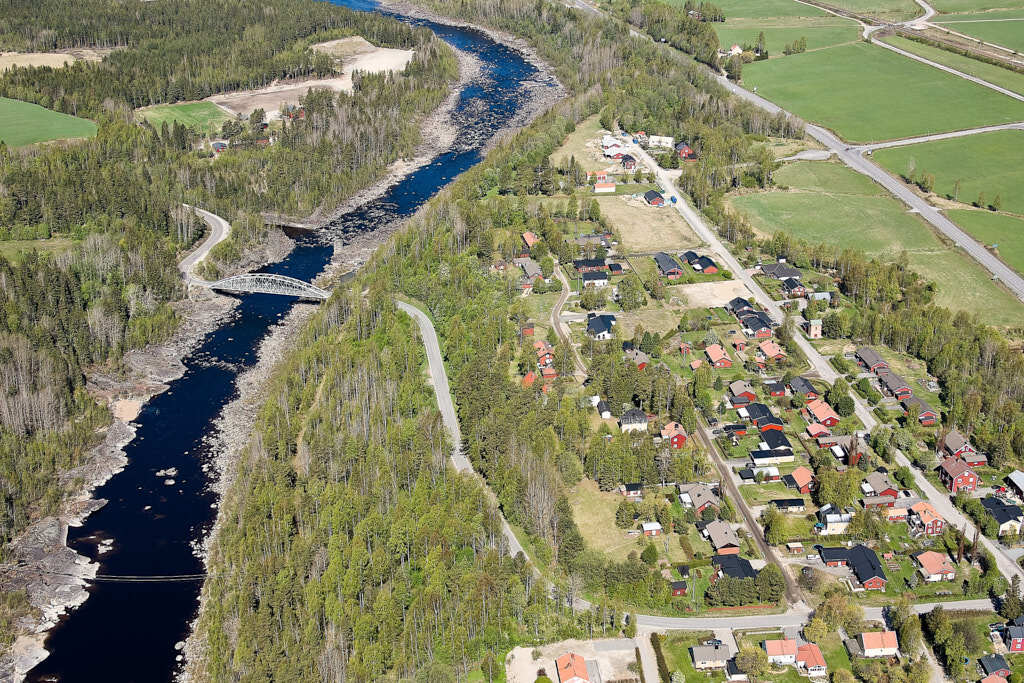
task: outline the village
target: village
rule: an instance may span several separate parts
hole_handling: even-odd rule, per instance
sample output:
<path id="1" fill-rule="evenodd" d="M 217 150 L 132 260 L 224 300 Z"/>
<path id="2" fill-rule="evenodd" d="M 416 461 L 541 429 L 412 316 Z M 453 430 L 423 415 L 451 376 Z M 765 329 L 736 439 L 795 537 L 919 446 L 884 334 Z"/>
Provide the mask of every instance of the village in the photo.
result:
<path id="1" fill-rule="evenodd" d="M 939 429 L 941 406 L 936 384 L 909 358 L 875 346 L 843 347 L 827 337 L 825 318 L 846 305 L 831 276 L 750 251 L 739 256 L 748 274 L 785 313 L 781 321 L 760 305 L 746 283 L 721 264 L 713 247 L 683 228 L 660 241 L 643 236 L 675 212 L 676 199 L 649 185 L 657 169 L 641 161 L 641 150 L 667 168 L 691 162 L 698 154 L 685 142 L 643 133 L 614 135 L 591 127 L 583 129 L 590 139 L 566 142 L 587 175 L 584 191 L 599 199 L 599 217 L 576 221 L 575 258 L 556 260 L 539 232 L 521 233 L 516 257 L 493 268 L 512 276 L 524 301 L 521 340 L 530 365 L 519 364 L 521 385 L 543 399 L 556 383 L 579 382 L 578 399 L 592 411 L 592 424 L 605 439 L 650 456 L 658 466 L 639 469 L 652 476 L 582 482 L 571 499 L 586 540 L 615 558 L 639 557 L 664 578 L 661 614 L 681 616 L 776 613 L 800 591 L 809 604 L 840 591 L 861 608 L 878 611 L 909 591 L 919 603 L 985 599 L 1001 574 L 979 558 L 977 531 L 952 527 L 944 512 L 955 505 L 1007 551 L 1018 544 L 1023 520 L 1024 472 L 995 469 L 962 431 Z M 897 634 L 884 619 L 864 621 L 862 631 L 815 642 L 804 629 L 683 639 L 689 662 L 669 654 L 684 671 L 713 673 L 711 680 L 750 680 L 736 661 L 743 642 L 765 652 L 768 669 L 780 675 L 787 666 L 800 677 L 827 678 L 830 666 L 848 666 L 851 658 L 900 658 Z M 992 652 L 976 661 L 982 683 L 999 683 L 1011 675 L 1005 656 L 1024 651 L 1024 627 L 1014 623 L 991 625 Z M 851 393 L 873 406 L 872 414 L 907 441 L 900 446 L 947 499 L 929 499 L 908 467 L 894 463 L 891 444 L 871 433 L 857 413 Z M 530 662 L 558 682 L 608 680 L 595 660 L 573 651 L 552 652 L 549 662 Z M 609 354 L 624 368 L 621 374 L 687 388 L 686 399 L 658 402 L 619 389 L 599 360 Z M 795 339 L 798 335 L 829 359 L 839 378 L 832 383 L 821 379 Z M 635 220 L 622 219 L 611 202 L 628 205 Z M 572 347 L 573 363 L 557 355 L 566 342 Z M 685 459 L 687 469 L 664 464 Z"/>

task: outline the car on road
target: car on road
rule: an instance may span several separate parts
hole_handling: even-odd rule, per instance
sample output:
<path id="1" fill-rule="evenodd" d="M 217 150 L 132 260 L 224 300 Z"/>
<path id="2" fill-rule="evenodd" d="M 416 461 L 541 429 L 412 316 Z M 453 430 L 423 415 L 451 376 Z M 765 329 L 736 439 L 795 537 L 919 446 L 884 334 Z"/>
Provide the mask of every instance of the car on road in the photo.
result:
<path id="1" fill-rule="evenodd" d="M 723 430 L 719 428 L 717 428 L 712 430 L 712 434 L 715 435 L 719 435 L 723 433 Z"/>
<path id="2" fill-rule="evenodd" d="M 719 639 L 710 639 L 703 642 L 702 645 L 709 646 L 720 646 L 724 643 Z"/>

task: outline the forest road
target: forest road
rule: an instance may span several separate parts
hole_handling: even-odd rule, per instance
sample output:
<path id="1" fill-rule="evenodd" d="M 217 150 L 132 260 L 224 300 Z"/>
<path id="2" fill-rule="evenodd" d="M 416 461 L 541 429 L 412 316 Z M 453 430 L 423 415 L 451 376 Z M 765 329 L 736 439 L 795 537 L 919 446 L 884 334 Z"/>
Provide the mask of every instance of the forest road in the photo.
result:
<path id="1" fill-rule="evenodd" d="M 182 206 L 187 210 L 192 210 L 206 222 L 210 228 L 210 233 L 203 243 L 179 262 L 179 270 L 188 284 L 195 282 L 202 282 L 201 279 L 193 277 L 191 273 L 192 268 L 204 259 L 214 247 L 230 235 L 231 227 L 228 221 L 217 215 L 205 210 L 183 204 Z"/>

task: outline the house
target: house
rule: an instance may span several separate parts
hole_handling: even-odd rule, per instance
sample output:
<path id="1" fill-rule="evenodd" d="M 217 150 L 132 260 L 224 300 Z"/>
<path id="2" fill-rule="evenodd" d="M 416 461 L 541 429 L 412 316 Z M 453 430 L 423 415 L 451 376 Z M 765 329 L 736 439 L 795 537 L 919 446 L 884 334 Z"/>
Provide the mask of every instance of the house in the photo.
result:
<path id="1" fill-rule="evenodd" d="M 513 263 L 521 269 L 526 277 L 532 281 L 543 277 L 540 266 L 532 258 L 526 257 L 520 257 L 513 259 Z"/>
<path id="2" fill-rule="evenodd" d="M 551 380 L 556 379 L 559 375 L 557 371 L 551 366 L 547 366 L 542 369 L 541 374 L 543 378 L 547 380 Z M 548 391 L 546 386 L 543 391 Z"/>
<path id="3" fill-rule="evenodd" d="M 544 340 L 536 340 L 533 345 L 537 358 L 537 364 L 539 368 L 544 368 L 549 366 L 554 362 L 553 347 Z"/>
<path id="4" fill-rule="evenodd" d="M 806 508 L 806 501 L 801 498 L 791 498 L 789 499 L 776 499 L 769 501 L 769 505 L 775 505 L 776 508 L 784 512 L 803 512 Z"/>
<path id="5" fill-rule="evenodd" d="M 778 343 L 773 340 L 769 339 L 761 342 L 758 346 L 759 354 L 765 358 L 775 361 L 780 361 L 786 359 L 786 353 Z"/>
<path id="6" fill-rule="evenodd" d="M 901 400 L 908 398 L 912 395 L 912 391 L 908 383 L 899 375 L 893 372 L 881 372 L 879 376 L 880 385 L 887 394 Z"/>
<path id="7" fill-rule="evenodd" d="M 678 485 L 680 504 L 685 507 L 694 509 L 695 514 L 699 516 L 704 510 L 710 507 L 717 509 L 721 506 L 721 502 L 717 495 L 708 487 L 703 484 L 697 483 L 685 483 Z"/>
<path id="8" fill-rule="evenodd" d="M 865 509 L 872 508 L 893 508 L 896 499 L 888 496 L 877 496 L 869 495 L 861 499 L 861 503 Z"/>
<path id="9" fill-rule="evenodd" d="M 755 467 L 750 470 L 754 479 L 759 475 L 761 475 L 762 481 L 769 482 L 780 481 L 781 478 L 779 469 L 775 466 L 758 466 L 760 467 Z"/>
<path id="10" fill-rule="evenodd" d="M 816 439 L 823 437 L 829 436 L 832 434 L 826 426 L 811 421 L 805 428 L 806 433 L 812 438 Z"/>
<path id="11" fill-rule="evenodd" d="M 714 548 L 718 555 L 738 554 L 740 551 L 740 541 L 736 533 L 732 528 L 729 523 L 721 520 L 714 520 L 705 526 L 704 533 Z"/>
<path id="12" fill-rule="evenodd" d="M 521 386 L 524 388 L 528 388 L 532 387 L 535 382 L 537 377 L 536 373 L 532 369 L 526 373 L 521 382 Z"/>
<path id="13" fill-rule="evenodd" d="M 796 376 L 791 379 L 789 385 L 791 392 L 795 395 L 801 395 L 808 399 L 813 399 L 818 397 L 818 393 L 811 382 L 802 376 Z"/>
<path id="14" fill-rule="evenodd" d="M 622 275 L 624 271 L 621 264 L 612 262 L 613 263 L 608 263 L 608 270 L 610 275 Z"/>
<path id="15" fill-rule="evenodd" d="M 790 298 L 801 298 L 805 297 L 807 292 L 806 288 L 802 282 L 798 277 L 790 277 L 782 280 L 781 285 L 784 293 Z"/>
<path id="16" fill-rule="evenodd" d="M 752 422 L 756 423 L 759 419 L 773 416 L 773 414 L 767 405 L 760 403 L 751 403 L 738 411 L 739 415 L 748 419 Z"/>
<path id="17" fill-rule="evenodd" d="M 650 521 L 648 522 L 643 522 L 642 525 L 643 535 L 649 537 L 655 537 L 659 536 L 663 533 L 663 529 L 660 523 L 655 521 Z"/>
<path id="18" fill-rule="evenodd" d="M 942 452 L 949 457 L 959 457 L 972 467 L 978 467 L 988 465 L 987 457 L 976 450 L 970 442 L 968 438 L 962 434 L 959 430 L 953 429 L 944 439 L 942 445 Z"/>
<path id="19" fill-rule="evenodd" d="M 718 344 L 713 344 L 705 348 L 705 354 L 713 368 L 732 368 L 732 362 L 724 348 Z"/>
<path id="20" fill-rule="evenodd" d="M 820 553 L 821 559 L 828 566 L 832 567 L 849 566 L 859 584 L 866 590 L 884 590 L 887 582 L 886 577 L 876 553 L 862 544 L 858 544 L 849 548 L 837 547 L 821 548 Z"/>
<path id="21" fill-rule="evenodd" d="M 919 423 L 923 426 L 932 426 L 938 421 L 940 414 L 928 404 L 916 396 L 911 396 L 900 401 L 905 414 L 909 415 L 913 412 L 917 413 Z"/>
<path id="22" fill-rule="evenodd" d="M 1008 683 L 1007 679 L 1001 676 L 994 674 L 992 674 L 981 679 L 979 683 Z"/>
<path id="23" fill-rule="evenodd" d="M 797 641 L 792 639 L 774 639 L 770 640 L 765 640 L 763 644 L 770 664 L 792 665 L 796 663 L 797 650 L 798 648 Z"/>
<path id="24" fill-rule="evenodd" d="M 729 648 L 724 645 L 704 645 L 691 647 L 691 652 L 694 668 L 699 670 L 724 669 L 730 656 Z"/>
<path id="25" fill-rule="evenodd" d="M 777 465 L 792 462 L 795 460 L 792 450 L 786 449 L 781 449 L 777 450 L 754 450 L 749 453 L 751 460 L 753 466 L 757 467 L 771 465 Z M 768 435 L 775 432 L 767 432 Z"/>
<path id="26" fill-rule="evenodd" d="M 585 661 L 582 656 L 574 653 L 566 653 L 556 659 L 556 667 L 559 683 L 590 683 L 590 679 Z"/>
<path id="27" fill-rule="evenodd" d="M 952 580 L 955 576 L 956 570 L 945 554 L 929 550 L 910 554 L 915 562 L 921 575 L 926 582 L 934 582 Z"/>
<path id="28" fill-rule="evenodd" d="M 738 318 L 745 312 L 753 312 L 754 310 L 753 304 L 747 299 L 740 297 L 736 297 L 728 302 L 725 306 L 725 309 L 731 314 Z"/>
<path id="29" fill-rule="evenodd" d="M 626 153 L 626 149 L 616 143 L 615 145 L 610 146 L 603 149 L 603 154 L 606 158 L 615 159 L 621 159 Z"/>
<path id="30" fill-rule="evenodd" d="M 727 575 L 733 578 L 756 578 L 757 574 L 748 560 L 739 556 L 738 554 L 712 555 L 712 564 L 718 568 L 713 577 L 712 581 Z"/>
<path id="31" fill-rule="evenodd" d="M 588 272 L 582 274 L 582 281 L 584 288 L 591 287 L 602 288 L 608 286 L 609 282 L 607 273 L 601 272 Z"/>
<path id="32" fill-rule="evenodd" d="M 1007 648 L 1010 652 L 1024 652 L 1024 627 L 1010 624 L 1005 631 L 1005 641 Z"/>
<path id="33" fill-rule="evenodd" d="M 907 522 L 913 533 L 915 521 L 911 517 L 911 508 L 918 503 L 921 502 L 920 498 L 914 495 L 909 491 L 901 491 L 900 496 L 895 499 L 894 504 L 885 510 L 887 520 L 891 522 Z"/>
<path id="34" fill-rule="evenodd" d="M 858 634 L 857 639 L 864 656 L 869 658 L 880 657 L 893 657 L 897 655 L 899 650 L 897 634 L 893 631 L 883 631 L 879 632 L 867 632 Z"/>
<path id="35" fill-rule="evenodd" d="M 586 174 L 587 183 L 607 183 L 610 179 L 607 171 L 588 171 Z"/>
<path id="36" fill-rule="evenodd" d="M 796 662 L 800 670 L 813 677 L 824 677 L 827 673 L 827 664 L 817 644 L 812 643 L 808 643 L 797 648 Z"/>
<path id="37" fill-rule="evenodd" d="M 726 670 L 726 681 L 733 683 L 743 683 L 749 681 L 749 676 L 745 673 L 741 671 L 736 663 L 735 658 L 733 658 L 728 660 Z"/>
<path id="38" fill-rule="evenodd" d="M 775 430 L 761 431 L 761 449 L 773 451 L 788 450 L 792 450 L 792 444 L 783 432 Z"/>
<path id="39" fill-rule="evenodd" d="M 1007 503 L 1000 499 L 989 495 L 981 501 L 988 513 L 994 518 L 998 525 L 998 537 L 1007 534 L 1019 534 L 1024 518 L 1024 513 L 1019 506 Z"/>
<path id="40" fill-rule="evenodd" d="M 809 494 L 815 486 L 816 481 L 812 471 L 805 466 L 800 465 L 791 474 L 794 484 L 794 488 L 799 492 L 803 494 Z"/>
<path id="41" fill-rule="evenodd" d="M 590 259 L 579 259 L 573 261 L 573 266 L 576 271 L 580 273 L 597 272 L 605 271 L 609 268 L 604 258 L 592 258 Z"/>
<path id="42" fill-rule="evenodd" d="M 745 351 L 747 343 L 743 337 L 736 337 L 731 340 L 731 343 L 735 350 L 741 352 Z"/>
<path id="43" fill-rule="evenodd" d="M 773 415 L 766 417 L 760 418 L 754 422 L 760 432 L 771 430 L 780 432 L 784 430 L 785 424 L 779 417 Z"/>
<path id="44" fill-rule="evenodd" d="M 979 664 L 986 676 L 997 675 L 1007 679 L 1010 674 L 1010 668 L 1003 656 L 998 654 L 990 654 L 979 659 Z"/>
<path id="45" fill-rule="evenodd" d="M 786 392 L 785 385 L 780 381 L 768 380 L 764 382 L 764 388 L 769 395 L 773 397 L 784 397 Z"/>
<path id="46" fill-rule="evenodd" d="M 689 363 L 689 367 L 691 371 L 695 371 L 702 366 L 704 361 L 700 359 L 695 359 Z"/>
<path id="47" fill-rule="evenodd" d="M 803 323 L 803 328 L 808 338 L 813 339 L 821 339 L 823 335 L 823 324 L 821 319 L 811 319 Z"/>
<path id="48" fill-rule="evenodd" d="M 856 465 L 867 452 L 867 446 L 861 434 L 851 435 L 830 435 L 818 436 L 816 440 L 819 448 L 830 448 L 834 456 L 839 460 L 849 466 Z"/>
<path id="49" fill-rule="evenodd" d="M 888 370 L 888 364 L 877 351 L 870 347 L 860 347 L 855 351 L 855 356 L 858 361 L 871 372 L 876 373 L 883 370 Z"/>
<path id="50" fill-rule="evenodd" d="M 685 444 L 688 436 L 682 425 L 677 422 L 670 422 L 661 429 L 661 438 L 668 441 L 672 448 L 677 449 L 681 449 Z"/>
<path id="51" fill-rule="evenodd" d="M 756 399 L 756 395 L 752 386 L 747 380 L 737 380 L 729 383 L 730 398 L 731 402 L 734 406 L 739 405 L 746 405 Z"/>
<path id="52" fill-rule="evenodd" d="M 602 419 L 611 419 L 611 412 L 609 404 L 605 400 L 601 400 L 597 405 L 597 411 Z"/>
<path id="53" fill-rule="evenodd" d="M 695 160 L 697 156 L 693 149 L 684 141 L 680 141 L 675 146 L 675 150 L 681 160 Z"/>
<path id="54" fill-rule="evenodd" d="M 632 155 L 628 154 L 624 154 L 620 159 L 621 165 L 624 170 L 634 170 L 636 167 L 636 159 Z"/>
<path id="55" fill-rule="evenodd" d="M 674 581 L 670 582 L 671 593 L 673 597 L 682 596 L 686 596 L 688 588 L 687 583 L 688 582 L 680 580 L 681 581 Z"/>
<path id="56" fill-rule="evenodd" d="M 772 337 L 772 321 L 766 314 L 760 311 L 744 313 L 740 318 L 740 322 L 748 336 L 760 339 Z"/>
<path id="57" fill-rule="evenodd" d="M 956 494 L 959 490 L 973 491 L 977 488 L 978 479 L 976 474 L 964 461 L 957 458 L 947 458 L 939 467 L 940 480 L 952 494 Z"/>
<path id="58" fill-rule="evenodd" d="M 699 256 L 694 250 L 688 250 L 681 254 L 681 259 L 691 266 L 699 260 Z"/>
<path id="59" fill-rule="evenodd" d="M 706 256 L 700 256 L 696 261 L 690 264 L 693 270 L 706 274 L 717 274 L 719 271 L 717 264 L 710 258 Z"/>
<path id="60" fill-rule="evenodd" d="M 910 506 L 908 515 L 908 519 L 913 528 L 919 530 L 927 536 L 933 536 L 941 534 L 944 528 L 945 521 L 938 513 L 930 502 L 924 501 L 919 501 Z"/>
<path id="61" fill-rule="evenodd" d="M 527 250 L 530 250 L 534 246 L 540 241 L 540 237 L 531 231 L 523 232 L 521 236 Z"/>
<path id="62" fill-rule="evenodd" d="M 620 488 L 622 495 L 628 500 L 632 502 L 641 502 L 643 499 L 643 485 L 640 483 L 628 483 L 622 485 Z"/>
<path id="63" fill-rule="evenodd" d="M 801 274 L 800 270 L 785 263 L 774 263 L 772 264 L 763 264 L 759 267 L 763 273 L 775 279 L 782 280 L 789 278 L 801 278 Z"/>
<path id="64" fill-rule="evenodd" d="M 663 195 L 659 192 L 655 190 L 649 190 L 644 194 L 644 198 L 647 203 L 652 206 L 659 207 L 664 206 L 665 202 Z"/>
<path id="65" fill-rule="evenodd" d="M 671 280 L 680 278 L 683 274 L 680 264 L 671 256 L 664 252 L 658 252 L 653 256 L 661 275 Z"/>
<path id="66" fill-rule="evenodd" d="M 818 398 L 808 402 L 802 412 L 808 422 L 815 422 L 830 428 L 835 426 L 840 422 L 840 418 L 831 406 L 822 399 Z"/>
<path id="67" fill-rule="evenodd" d="M 679 348 L 680 352 L 682 356 L 686 356 L 690 354 L 692 350 L 692 346 L 690 342 L 686 341 L 681 341 Z"/>
<path id="68" fill-rule="evenodd" d="M 625 359 L 632 361 L 636 366 L 638 370 L 642 370 L 649 364 L 650 360 L 649 356 L 644 352 L 634 348 L 630 348 L 624 355 Z"/>
<path id="69" fill-rule="evenodd" d="M 862 492 L 868 495 L 896 498 L 899 494 L 899 489 L 892 483 L 887 474 L 880 471 L 876 471 L 867 475 L 861 485 Z"/>
<path id="70" fill-rule="evenodd" d="M 648 419 L 646 413 L 634 407 L 629 409 L 622 414 L 620 418 L 620 428 L 622 432 L 646 431 L 648 426 Z"/>
<path id="71" fill-rule="evenodd" d="M 596 340 L 607 340 L 612 338 L 612 326 L 616 324 L 616 317 L 611 314 L 599 314 L 589 313 L 587 323 L 587 335 Z"/>
<path id="72" fill-rule="evenodd" d="M 855 513 L 850 509 L 842 510 L 831 504 L 826 504 L 817 513 L 818 522 L 815 527 L 817 533 L 822 536 L 841 534 L 845 534 L 852 520 Z"/>

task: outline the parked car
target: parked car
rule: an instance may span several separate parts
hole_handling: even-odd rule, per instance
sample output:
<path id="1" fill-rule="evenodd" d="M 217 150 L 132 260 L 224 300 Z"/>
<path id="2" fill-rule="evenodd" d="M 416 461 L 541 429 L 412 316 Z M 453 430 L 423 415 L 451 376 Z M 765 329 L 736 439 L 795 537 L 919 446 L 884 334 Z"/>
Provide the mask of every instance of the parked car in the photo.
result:
<path id="1" fill-rule="evenodd" d="M 720 646 L 724 643 L 719 639 L 710 639 L 703 642 L 702 644 L 706 646 Z"/>

